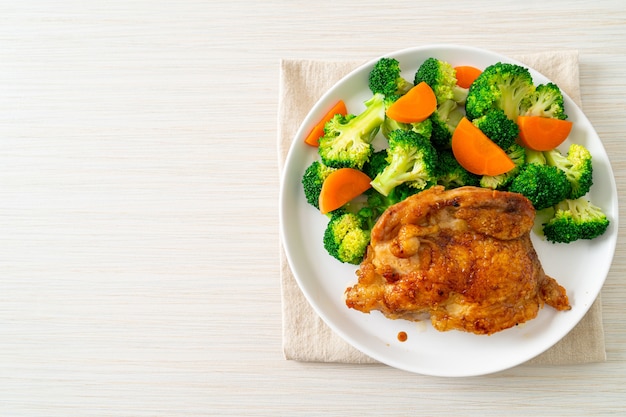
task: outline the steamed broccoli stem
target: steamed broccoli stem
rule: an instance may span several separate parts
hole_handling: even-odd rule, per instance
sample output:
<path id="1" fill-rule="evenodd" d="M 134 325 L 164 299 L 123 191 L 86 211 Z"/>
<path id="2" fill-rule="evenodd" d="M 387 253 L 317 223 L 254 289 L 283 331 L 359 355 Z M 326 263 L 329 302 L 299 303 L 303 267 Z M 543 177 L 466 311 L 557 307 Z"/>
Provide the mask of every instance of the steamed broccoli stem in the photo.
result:
<path id="1" fill-rule="evenodd" d="M 455 84 L 453 87 L 453 93 L 452 100 L 456 102 L 461 105 L 464 105 L 466 101 L 469 90 L 468 88 L 464 88 L 459 86 Z"/>
<path id="2" fill-rule="evenodd" d="M 570 243 L 582 239 L 590 240 L 600 236 L 605 233 L 609 226 L 610 222 L 602 210 L 588 200 L 583 198 L 576 199 L 567 199 L 559 203 L 554 207 L 555 211 L 554 216 L 544 225 L 543 232 L 547 240 L 556 243 Z"/>
<path id="3" fill-rule="evenodd" d="M 507 117 L 503 110 L 499 109 L 490 109 L 482 116 L 473 120 L 472 123 L 481 130 L 484 134 L 501 148 L 506 150 L 516 142 L 519 134 L 519 128 L 516 122 Z"/>
<path id="4" fill-rule="evenodd" d="M 514 82 L 501 86 L 501 98 L 498 100 L 499 106 L 511 120 L 516 120 L 519 115 L 521 106 L 519 105 L 522 103 L 528 92 L 524 85 L 518 86 Z"/>
<path id="5" fill-rule="evenodd" d="M 544 152 L 547 164 L 554 166 L 565 172 L 567 178 L 571 185 L 571 191 L 568 199 L 576 199 L 581 197 L 588 193 L 593 183 L 593 177 L 592 156 L 588 149 L 579 144 L 573 144 L 569 147 L 567 156 L 563 155 L 558 149 Z"/>
<path id="6" fill-rule="evenodd" d="M 526 148 L 525 153 L 526 163 L 530 164 L 532 163 L 542 165 L 546 165 L 547 163 L 544 153 L 541 151 L 537 151 Z"/>
<path id="7" fill-rule="evenodd" d="M 485 68 L 469 88 L 465 106 L 468 118 L 472 120 L 482 116 L 494 108 L 503 110 L 509 119 L 516 121 L 518 116 L 526 105 L 528 99 L 535 91 L 532 77 L 528 69 L 519 65 L 499 62 Z"/>
<path id="8" fill-rule="evenodd" d="M 385 118 L 384 95 L 376 94 L 365 102 L 366 109 L 358 115 L 350 114 L 346 116 L 336 115 L 325 125 L 323 137 L 319 141 L 318 151 L 323 163 L 329 167 L 338 168 L 346 167 L 360 169 L 369 158 L 374 149 L 371 144 Z"/>
<path id="9" fill-rule="evenodd" d="M 397 95 L 402 95 L 409 91 L 414 85 L 403 77 L 402 78 L 400 65 L 398 59 L 387 57 L 383 57 L 375 63 L 369 74 L 369 87 L 373 94 L 379 93 L 386 96 Z"/>
<path id="10" fill-rule="evenodd" d="M 388 137 L 388 134 L 392 131 L 399 129 L 405 130 L 409 130 L 410 128 L 408 123 L 399 122 L 387 116 L 386 113 L 387 109 L 401 96 L 397 94 L 391 94 L 385 96 L 384 102 L 385 110 L 385 117 L 383 122 L 381 126 L 381 132 L 384 137 Z"/>
<path id="11" fill-rule="evenodd" d="M 435 172 L 437 155 L 435 150 L 428 138 L 412 131 L 397 130 L 390 133 L 389 137 L 388 160 L 388 165 L 372 182 L 372 187 L 382 194 L 386 196 L 396 187 L 405 183 L 415 189 L 421 190 L 432 184 L 436 179 Z"/>
<path id="12" fill-rule="evenodd" d="M 547 165 L 542 165 L 535 163 L 526 163 L 520 170 L 517 176 L 512 180 L 509 191 L 520 193 L 529 199 L 537 211 L 552 206 L 565 199 L 570 193 L 571 186 L 566 177 L 564 172 L 555 167 Z"/>
<path id="13" fill-rule="evenodd" d="M 515 143 L 506 150 L 507 154 L 515 164 L 515 167 L 509 171 L 500 175 L 492 176 L 482 176 L 480 179 L 480 186 L 484 188 L 488 188 L 500 190 L 505 190 L 519 173 L 526 162 L 526 155 L 525 148 Z"/>
<path id="14" fill-rule="evenodd" d="M 564 99 L 560 88 L 554 83 L 540 84 L 536 87 L 535 92 L 526 99 L 523 104 L 523 114 L 527 116 L 537 116 L 560 119 L 563 120 L 568 119 L 564 109 Z"/>
<path id="15" fill-rule="evenodd" d="M 458 86 L 455 71 L 451 64 L 433 57 L 429 57 L 421 64 L 416 73 L 414 79 L 414 85 L 424 82 L 428 84 L 433 90 L 437 99 L 438 105 L 447 100 L 453 100 L 458 103 L 464 103 L 467 96 L 468 90 Z"/>
<path id="16" fill-rule="evenodd" d="M 323 245 L 327 252 L 336 259 L 343 263 L 355 264 L 359 264 L 363 258 L 370 240 L 370 231 L 366 229 L 362 219 L 356 214 L 339 209 L 331 213 L 330 219 L 323 236 Z"/>
<path id="17" fill-rule="evenodd" d="M 336 169 L 328 167 L 319 161 L 316 160 L 308 166 L 304 173 L 301 181 L 303 186 L 305 197 L 308 203 L 319 209 L 319 198 L 324 180 Z"/>
<path id="18" fill-rule="evenodd" d="M 381 132 L 384 137 L 388 138 L 390 132 L 397 130 L 410 130 L 410 125 L 406 123 L 399 122 L 389 117 L 385 117 L 385 121 L 383 123 L 381 127 Z"/>

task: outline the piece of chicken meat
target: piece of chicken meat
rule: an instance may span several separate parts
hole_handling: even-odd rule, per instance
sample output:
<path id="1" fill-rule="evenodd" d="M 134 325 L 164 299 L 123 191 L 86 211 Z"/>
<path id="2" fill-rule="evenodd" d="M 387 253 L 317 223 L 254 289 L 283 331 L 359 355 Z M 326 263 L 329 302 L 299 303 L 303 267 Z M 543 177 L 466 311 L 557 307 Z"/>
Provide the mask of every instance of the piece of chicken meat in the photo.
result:
<path id="1" fill-rule="evenodd" d="M 420 320 L 429 316 L 433 327 L 440 331 L 459 330 L 480 334 L 492 334 L 535 318 L 545 303 L 558 310 L 571 309 L 565 289 L 544 272 L 530 238 L 530 232 L 534 225 L 535 211 L 529 200 L 519 194 L 472 187 L 463 187 L 446 191 L 438 185 L 413 196 L 389 208 L 381 217 L 373 228 L 367 253 L 357 272 L 358 283 L 346 289 L 346 303 L 348 307 L 367 313 L 377 309 L 390 319 Z"/>

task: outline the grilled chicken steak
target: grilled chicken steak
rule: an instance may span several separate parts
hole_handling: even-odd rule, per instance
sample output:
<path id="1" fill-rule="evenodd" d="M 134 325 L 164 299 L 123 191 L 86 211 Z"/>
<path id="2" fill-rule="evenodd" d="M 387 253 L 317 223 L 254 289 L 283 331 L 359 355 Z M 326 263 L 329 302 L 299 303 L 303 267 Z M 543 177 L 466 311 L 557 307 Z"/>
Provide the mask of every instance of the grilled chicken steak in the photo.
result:
<path id="1" fill-rule="evenodd" d="M 346 290 L 346 303 L 348 307 L 367 313 L 377 309 L 389 318 L 419 320 L 429 315 L 433 326 L 440 331 L 459 330 L 480 334 L 492 334 L 535 318 L 545 303 L 558 310 L 567 310 L 571 308 L 564 288 L 544 272 L 530 238 L 530 232 L 534 223 L 535 211 L 529 200 L 519 194 L 472 187 L 463 187 L 447 191 L 438 186 L 415 195 L 389 208 L 380 218 L 372 231 L 371 242 L 364 260 L 357 271 L 358 283 Z"/>

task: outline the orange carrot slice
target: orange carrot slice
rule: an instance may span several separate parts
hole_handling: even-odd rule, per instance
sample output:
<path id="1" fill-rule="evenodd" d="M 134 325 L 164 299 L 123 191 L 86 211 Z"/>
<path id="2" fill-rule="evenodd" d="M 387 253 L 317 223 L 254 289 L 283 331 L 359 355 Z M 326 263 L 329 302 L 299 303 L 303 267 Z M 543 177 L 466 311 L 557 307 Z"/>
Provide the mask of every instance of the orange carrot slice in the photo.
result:
<path id="1" fill-rule="evenodd" d="M 371 187 L 371 179 L 364 172 L 351 168 L 340 168 L 329 175 L 323 182 L 319 199 L 319 205 L 321 213 L 324 214 L 339 208 L 363 193 Z"/>
<path id="2" fill-rule="evenodd" d="M 455 157 L 461 166 L 470 172 L 479 175 L 499 175 L 507 172 L 515 167 L 515 165 L 508 155 L 497 145 L 486 136 L 483 132 L 464 117 L 457 126 L 452 137 L 452 150 Z"/>
<path id="3" fill-rule="evenodd" d="M 387 116 L 396 121 L 403 123 L 415 123 L 420 122 L 428 118 L 435 110 L 437 106 L 437 99 L 431 87 L 426 82 L 420 82 L 397 100 L 387 109 Z"/>
<path id="4" fill-rule="evenodd" d="M 305 138 L 305 143 L 311 146 L 318 147 L 319 145 L 319 140 L 324 134 L 324 127 L 327 122 L 333 118 L 336 114 L 347 115 L 347 109 L 345 104 L 343 100 L 339 100 L 323 117 L 313 128 Z"/>
<path id="5" fill-rule="evenodd" d="M 571 131 L 573 123 L 570 121 L 544 117 L 538 116 L 518 116 L 517 123 L 519 127 L 519 143 L 523 146 L 535 151 L 547 151 L 555 148 L 565 141 Z"/>
<path id="6" fill-rule="evenodd" d="M 469 88 L 475 80 L 483 71 L 473 66 L 457 66 L 455 68 L 457 81 L 457 85 L 463 88 Z"/>

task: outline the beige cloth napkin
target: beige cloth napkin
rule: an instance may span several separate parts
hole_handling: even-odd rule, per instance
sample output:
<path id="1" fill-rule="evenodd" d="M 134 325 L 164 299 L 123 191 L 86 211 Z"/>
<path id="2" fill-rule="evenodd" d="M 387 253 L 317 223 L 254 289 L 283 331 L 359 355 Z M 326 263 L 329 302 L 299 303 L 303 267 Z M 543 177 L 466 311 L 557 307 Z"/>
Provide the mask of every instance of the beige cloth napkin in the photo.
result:
<path id="1" fill-rule="evenodd" d="M 299 361 L 353 363 L 361 364 L 378 362 L 354 348 L 333 332 L 320 318 L 308 303 L 295 281 L 281 245 L 280 253 L 283 326 L 283 351 L 286 359 Z M 305 116 L 322 94 L 348 73 L 363 63 L 359 62 L 336 62 L 301 60 L 282 60 L 281 65 L 279 99 L 278 138 L 279 166 L 281 170 L 293 138 Z M 602 317 L 601 299 L 598 298 L 582 321 L 563 339 L 549 350 L 528 362 L 532 364 L 549 365 L 580 364 L 606 361 Z M 574 50 L 552 51 L 514 56 L 513 57 L 542 73 L 558 85 L 580 106 L 578 52 Z"/>

